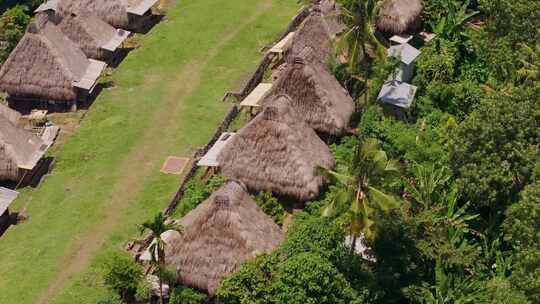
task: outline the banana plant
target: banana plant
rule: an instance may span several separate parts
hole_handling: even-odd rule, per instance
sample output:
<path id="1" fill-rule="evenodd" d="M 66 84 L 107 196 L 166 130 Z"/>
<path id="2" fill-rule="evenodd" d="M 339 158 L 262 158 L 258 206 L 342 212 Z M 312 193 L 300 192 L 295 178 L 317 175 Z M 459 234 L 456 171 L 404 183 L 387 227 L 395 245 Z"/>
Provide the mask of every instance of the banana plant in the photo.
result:
<path id="1" fill-rule="evenodd" d="M 444 16 L 439 16 L 438 22 L 431 24 L 433 31 L 438 37 L 453 41 L 466 37 L 464 30 L 465 24 L 473 17 L 480 13 L 477 11 L 468 11 L 470 0 L 464 2 L 453 0 L 445 0 L 446 11 Z"/>
<path id="2" fill-rule="evenodd" d="M 397 161 L 389 159 L 384 151 L 379 148 L 379 142 L 375 139 L 367 139 L 357 146 L 350 164 L 345 169 L 345 174 L 324 168 L 319 168 L 319 173 L 335 183 L 338 188 L 338 190 L 323 210 L 323 216 L 327 217 L 333 215 L 337 207 L 345 204 L 349 205 L 348 216 L 348 230 L 353 241 L 352 243 L 351 252 L 353 252 L 356 245 L 356 240 L 363 234 L 367 240 L 373 240 L 376 235 L 376 208 L 386 212 L 398 206 L 398 202 L 396 198 L 377 187 L 380 183 L 381 179 L 399 171 L 399 166 Z"/>

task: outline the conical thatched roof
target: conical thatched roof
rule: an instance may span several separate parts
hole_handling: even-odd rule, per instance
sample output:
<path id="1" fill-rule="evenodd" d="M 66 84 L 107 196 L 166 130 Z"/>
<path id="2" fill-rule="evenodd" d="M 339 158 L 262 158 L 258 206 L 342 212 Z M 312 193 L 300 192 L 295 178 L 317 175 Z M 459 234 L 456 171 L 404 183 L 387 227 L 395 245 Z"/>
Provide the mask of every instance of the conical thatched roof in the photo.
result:
<path id="1" fill-rule="evenodd" d="M 401 34 L 406 32 L 416 25 L 420 17 L 422 10 L 422 4 L 420 0 L 385 0 L 381 6 L 379 14 L 376 24 L 379 31 L 394 34 Z"/>
<path id="2" fill-rule="evenodd" d="M 74 101 L 77 96 L 73 83 L 79 81 L 84 77 L 90 62 L 80 48 L 79 48 L 61 32 L 57 26 L 43 18 L 37 18 L 38 20 L 30 24 L 26 33 L 11 54 L 0 70 L 0 88 L 13 96 L 32 96 L 40 99 L 62 101 Z"/>
<path id="3" fill-rule="evenodd" d="M 131 27 L 130 20 L 128 14 L 130 7 L 135 6 L 144 0 L 61 0 L 57 7 L 57 13 L 63 18 L 73 13 L 79 14 L 81 15 L 89 13 L 89 12 L 97 16 L 114 27 L 119 28 L 130 29 Z"/>
<path id="4" fill-rule="evenodd" d="M 264 190 L 291 197 L 301 200 L 308 200 L 316 197 L 323 182 L 323 178 L 316 174 L 316 166 L 333 167 L 334 159 L 329 149 L 297 113 L 290 104 L 290 98 L 283 95 L 278 95 L 273 102 L 267 104 L 261 113 L 238 132 L 235 136 L 222 150 L 218 157 L 222 172 L 225 176 L 242 181 L 250 188 L 256 191 Z"/>
<path id="5" fill-rule="evenodd" d="M 25 169 L 29 170 L 33 169 L 46 151 L 47 147 L 40 138 L 25 130 L 19 128 L 14 125 L 6 118 L 0 114 L 0 179 L 18 182 L 20 177 L 20 169 Z"/>
<path id="6" fill-rule="evenodd" d="M 283 94 L 288 95 L 291 99 L 291 105 L 298 113 L 302 113 L 302 117 L 310 127 L 318 131 L 334 135 L 339 135 L 348 127 L 351 116 L 354 111 L 354 102 L 348 93 L 330 73 L 321 64 L 316 62 L 308 63 L 304 60 L 300 58 L 296 58 L 292 63 L 288 63 L 273 86 L 269 95 L 263 102 L 263 104 L 270 101 L 277 95 Z"/>
<path id="7" fill-rule="evenodd" d="M 321 63 L 326 63 L 332 52 L 332 45 L 331 41 L 334 37 L 334 36 L 326 18 L 324 16 L 319 5 L 314 5 L 309 15 L 295 33 L 291 48 L 287 58 L 290 59 L 301 56 L 305 53 L 307 48 L 313 56 L 313 59 Z"/>
<path id="8" fill-rule="evenodd" d="M 205 201 L 178 222 L 185 228 L 181 235 L 177 233 L 168 242 L 169 246 L 166 250 L 166 263 L 176 267 L 182 284 L 206 291 L 213 296 L 222 279 L 226 276 L 235 272 L 242 263 L 261 254 L 270 252 L 279 245 L 283 238 L 281 230 L 269 216 L 265 214 L 249 196 L 241 184 L 233 181 L 226 184 L 216 191 Z"/>
<path id="9" fill-rule="evenodd" d="M 87 57 L 100 60 L 105 60 L 107 54 L 102 47 L 104 46 L 117 36 L 117 30 L 113 27 L 95 15 L 90 13 L 81 14 L 72 13 L 64 16 L 58 25 L 62 31 L 67 37 L 78 45 Z"/>

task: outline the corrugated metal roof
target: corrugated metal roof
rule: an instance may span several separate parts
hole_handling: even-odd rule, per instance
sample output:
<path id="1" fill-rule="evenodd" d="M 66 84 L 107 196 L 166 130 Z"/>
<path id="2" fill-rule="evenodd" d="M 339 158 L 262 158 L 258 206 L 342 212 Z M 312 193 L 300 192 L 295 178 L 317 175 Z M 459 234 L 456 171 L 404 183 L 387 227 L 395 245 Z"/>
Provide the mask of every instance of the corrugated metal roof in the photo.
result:
<path id="1" fill-rule="evenodd" d="M 198 166 L 209 167 L 218 167 L 219 165 L 217 158 L 219 154 L 223 149 L 228 142 L 235 136 L 235 133 L 228 132 L 224 132 L 208 152 L 201 158 L 197 164 Z"/>
<path id="2" fill-rule="evenodd" d="M 155 5 L 158 1 L 159 0 L 144 0 L 140 2 L 135 6 L 127 8 L 127 12 L 131 14 L 140 16 L 144 15 L 147 11 L 151 9 L 151 7 Z"/>
<path id="3" fill-rule="evenodd" d="M 383 103 L 390 104 L 401 108 L 408 109 L 411 105 L 414 99 L 416 93 L 417 87 L 403 82 L 397 81 L 387 81 L 383 86 L 378 96 L 377 100 Z"/>
<path id="4" fill-rule="evenodd" d="M 420 51 L 409 44 L 406 43 L 402 44 L 393 46 L 388 49 L 388 55 L 399 59 L 404 63 L 408 65 L 414 62 L 416 59 L 421 53 Z"/>

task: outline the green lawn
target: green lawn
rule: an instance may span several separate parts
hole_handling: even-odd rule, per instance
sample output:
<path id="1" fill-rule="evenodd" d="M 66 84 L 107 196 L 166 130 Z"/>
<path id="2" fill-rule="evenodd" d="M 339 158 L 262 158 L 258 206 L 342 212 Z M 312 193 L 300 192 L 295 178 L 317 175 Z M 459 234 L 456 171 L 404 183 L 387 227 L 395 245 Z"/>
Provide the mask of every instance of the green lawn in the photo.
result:
<path id="1" fill-rule="evenodd" d="M 0 303 L 10 304 L 39 303 L 95 303 L 98 296 L 104 292 L 97 271 L 100 259 L 109 251 L 121 249 L 129 239 L 137 235 L 136 225 L 149 218 L 168 203 L 179 183 L 179 178 L 158 173 L 166 155 L 191 155 L 195 149 L 205 144 L 230 106 L 219 101 L 225 92 L 235 87 L 255 66 L 262 56 L 259 51 L 262 46 L 272 41 L 285 26 L 296 11 L 296 0 L 200 0 L 195 1 L 182 1 L 170 10 L 166 19 L 140 40 L 141 48 L 133 51 L 113 74 L 115 87 L 104 91 L 88 113 L 81 126 L 60 151 L 54 172 L 38 190 L 25 189 L 13 209 L 26 208 L 27 222 L 11 228 L 0 240 Z"/>

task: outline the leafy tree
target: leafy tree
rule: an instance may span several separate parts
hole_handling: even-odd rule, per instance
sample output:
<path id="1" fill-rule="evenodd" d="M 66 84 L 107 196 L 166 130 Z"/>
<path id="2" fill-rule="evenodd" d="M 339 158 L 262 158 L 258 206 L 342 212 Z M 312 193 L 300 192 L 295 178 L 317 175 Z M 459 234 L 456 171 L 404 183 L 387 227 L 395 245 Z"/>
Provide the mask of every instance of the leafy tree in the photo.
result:
<path id="1" fill-rule="evenodd" d="M 131 257 L 126 254 L 115 253 L 108 257 L 103 266 L 103 276 L 105 285 L 122 297 L 122 299 L 126 300 L 133 296 L 136 292 L 140 282 L 143 278 L 143 270 L 141 266 L 134 261 Z"/>
<path id="2" fill-rule="evenodd" d="M 142 235 L 146 230 L 150 231 L 154 240 L 147 250 L 151 253 L 151 263 L 156 267 L 159 280 L 160 295 L 161 303 L 164 304 L 163 293 L 163 275 L 165 264 L 165 249 L 166 243 L 162 240 L 161 235 L 165 232 L 171 230 L 177 231 L 181 233 L 183 228 L 176 224 L 168 222 L 166 217 L 160 211 L 154 218 L 153 220 L 145 222 L 140 226 L 140 231 Z"/>
<path id="3" fill-rule="evenodd" d="M 316 254 L 305 252 L 292 257 L 279 266 L 275 279 L 271 287 L 272 293 L 272 303 L 322 304 L 357 303 L 362 303 L 341 273 L 327 260 Z"/>
<path id="4" fill-rule="evenodd" d="M 529 186 L 522 192 L 520 200 L 509 208 L 506 213 L 506 219 L 503 225 L 505 233 L 505 238 L 513 247 L 516 253 L 514 259 L 514 266 L 511 281 L 516 286 L 522 290 L 533 303 L 540 301 L 540 200 L 540 182 L 536 182 Z"/>
<path id="5" fill-rule="evenodd" d="M 0 18 L 0 64 L 6 60 L 10 53 L 24 34 L 26 27 L 30 21 L 30 17 L 27 13 L 28 10 L 26 6 L 17 5 L 5 11 Z"/>
<path id="6" fill-rule="evenodd" d="M 458 177 L 458 184 L 467 199 L 474 202 L 477 207 L 488 206 L 502 208 L 527 184 L 535 164 L 540 156 L 537 145 L 540 140 L 540 122 L 538 118 L 540 107 L 537 97 L 540 90 L 536 88 L 521 88 L 498 92 L 482 101 L 478 109 L 472 112 L 455 131 L 450 141 L 450 160 L 451 168 Z"/>
<path id="7" fill-rule="evenodd" d="M 442 14 L 438 16 L 436 23 L 431 24 L 432 30 L 438 37 L 436 41 L 441 38 L 452 41 L 462 40 L 465 36 L 463 34 L 465 28 L 465 24 L 473 17 L 479 13 L 476 11 L 468 12 L 470 0 L 463 1 L 451 0 L 442 1 L 444 9 L 440 13 Z"/>

